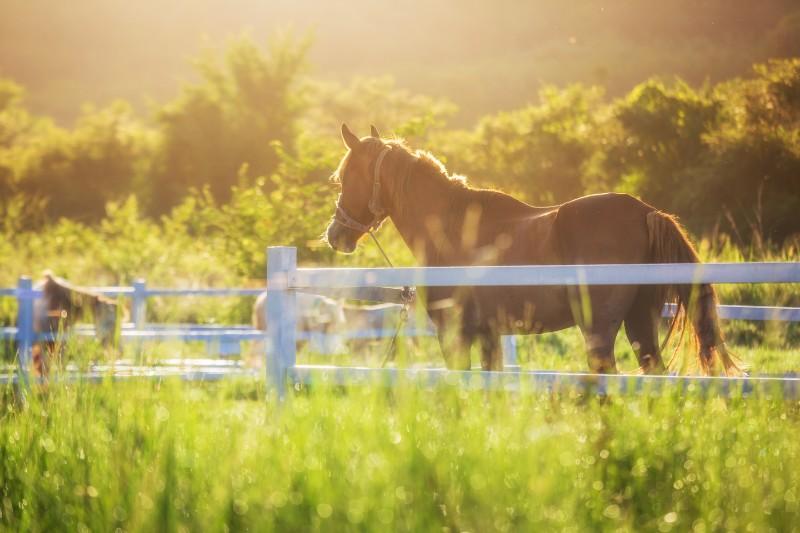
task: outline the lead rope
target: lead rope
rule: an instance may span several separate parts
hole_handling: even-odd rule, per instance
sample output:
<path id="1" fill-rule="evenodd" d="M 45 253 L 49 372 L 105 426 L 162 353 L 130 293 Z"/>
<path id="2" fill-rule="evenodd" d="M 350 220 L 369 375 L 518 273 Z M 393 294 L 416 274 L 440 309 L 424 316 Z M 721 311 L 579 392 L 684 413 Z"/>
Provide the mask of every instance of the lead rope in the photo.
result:
<path id="1" fill-rule="evenodd" d="M 408 286 L 404 286 L 401 293 L 401 297 L 403 304 L 397 326 L 385 353 L 380 368 L 385 368 L 387 363 L 394 360 L 396 352 L 395 348 L 397 339 L 401 330 L 404 326 L 407 320 L 408 316 L 409 307 L 415 296 L 415 290 Z M 394 268 L 391 261 L 379 242 L 373 231 L 370 228 L 369 233 L 390 268 Z"/>
<path id="2" fill-rule="evenodd" d="M 377 246 L 383 257 L 386 261 L 390 268 L 394 268 L 392 263 L 379 242 L 372 229 L 369 229 L 369 234 Z"/>

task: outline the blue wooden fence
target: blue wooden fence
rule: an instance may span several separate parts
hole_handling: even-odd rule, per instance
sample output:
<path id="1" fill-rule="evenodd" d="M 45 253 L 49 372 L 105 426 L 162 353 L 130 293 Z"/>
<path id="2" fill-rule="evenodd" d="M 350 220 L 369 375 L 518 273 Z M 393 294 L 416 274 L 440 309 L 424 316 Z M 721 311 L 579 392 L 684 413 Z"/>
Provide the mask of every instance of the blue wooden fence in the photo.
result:
<path id="1" fill-rule="evenodd" d="M 515 337 L 503 338 L 505 359 L 516 371 L 500 377 L 494 373 L 472 372 L 461 374 L 440 369 L 410 370 L 354 368 L 296 365 L 296 341 L 309 339 L 316 334 L 297 331 L 295 293 L 299 291 L 375 301 L 400 302 L 399 290 L 386 287 L 480 285 L 484 286 L 694 283 L 800 283 L 800 263 L 682 264 L 463 267 L 397 268 L 296 268 L 296 248 L 272 247 L 268 250 L 268 283 L 270 287 L 268 306 L 267 378 L 272 387 L 281 395 L 287 381 L 310 382 L 319 378 L 341 381 L 371 379 L 411 379 L 427 381 L 456 380 L 479 381 L 485 386 L 543 386 L 549 388 L 590 379 L 597 383 L 615 383 L 619 386 L 643 387 L 645 383 L 663 383 L 657 379 L 639 376 L 602 377 L 552 372 L 521 372 L 515 366 Z M 131 323 L 122 328 L 122 340 L 168 339 L 187 341 L 204 341 L 215 346 L 223 355 L 240 352 L 240 341 L 265 339 L 265 333 L 246 326 L 164 325 L 146 323 L 146 298 L 157 296 L 258 296 L 264 288 L 179 289 L 169 288 L 149 288 L 141 278 L 130 287 L 97 287 L 89 289 L 99 295 L 131 297 Z M 33 335 L 33 301 L 42 294 L 32 288 L 31 278 L 21 277 L 16 288 L 0 288 L 0 297 L 16 297 L 18 301 L 17 327 L 1 328 L 0 337 L 16 339 L 18 347 L 18 366 L 26 380 L 32 344 L 37 340 L 52 338 L 52 334 Z M 800 321 L 800 308 L 757 306 L 719 306 L 719 316 L 724 319 Z M 343 338 L 379 338 L 394 335 L 394 330 L 346 331 Z M 665 381 L 706 384 L 722 378 L 683 378 L 667 377 Z M 404 333 L 417 336 L 436 334 L 431 328 L 418 329 L 411 326 Z M 750 387 L 760 377 L 726 382 Z M 77 328 L 77 335 L 93 335 L 93 328 Z M 665 306 L 665 316 L 675 313 L 674 306 Z"/>
<path id="2" fill-rule="evenodd" d="M 280 398 L 284 395 L 287 383 L 309 383 L 318 380 L 329 382 L 348 383 L 370 380 L 382 380 L 390 383 L 400 379 L 432 383 L 452 381 L 492 388 L 529 389 L 584 385 L 588 382 L 603 390 L 658 389 L 666 383 L 687 387 L 706 387 L 714 384 L 724 391 L 739 390 L 745 392 L 778 388 L 788 397 L 797 397 L 799 379 L 764 377 L 729 378 L 668 376 L 614 376 L 534 371 L 520 372 L 449 371 L 441 369 L 386 369 L 298 365 L 296 359 L 296 292 L 328 288 L 338 289 L 389 286 L 496 286 L 555 285 L 559 286 L 727 283 L 800 283 L 800 263 L 635 264 L 613 265 L 435 267 L 393 268 L 297 268 L 295 247 L 269 247 L 268 252 L 268 282 L 270 289 L 268 309 L 267 381 Z M 796 320 L 800 309 L 756 309 L 737 306 L 726 310 L 727 317 L 737 317 L 737 312 L 763 318 L 774 316 Z"/>
<path id="3" fill-rule="evenodd" d="M 186 297 L 259 296 L 266 288 L 148 288 L 144 279 L 137 279 L 131 286 L 101 287 L 86 287 L 86 291 L 111 297 L 127 297 L 131 299 L 130 323 L 122 325 L 120 336 L 122 341 L 141 342 L 147 340 L 165 340 L 206 343 L 206 352 L 226 356 L 241 354 L 241 341 L 265 340 L 266 333 L 247 325 L 157 324 L 146 322 L 147 299 L 151 297 Z M 35 334 L 33 320 L 33 301 L 43 296 L 41 290 L 34 290 L 31 278 L 22 276 L 16 288 L 0 288 L 0 297 L 13 297 L 17 299 L 18 309 L 16 326 L 0 327 L 0 338 L 17 342 L 17 367 L 20 371 L 20 378 L 27 382 L 31 359 L 31 348 L 36 341 L 54 340 L 58 336 L 51 332 Z M 335 297 L 344 295 L 363 300 L 375 302 L 401 302 L 400 290 L 387 288 L 368 288 L 342 291 L 321 289 L 314 293 Z M 371 329 L 339 332 L 333 335 L 340 339 L 374 339 L 392 336 L 395 330 Z M 203 365 L 208 368 L 191 370 L 186 375 L 191 378 L 214 379 L 236 368 L 226 366 L 222 370 L 204 360 Z M 297 341 L 328 342 L 327 334 L 316 332 L 298 332 Z M 434 330 L 418 329 L 413 325 L 408 325 L 402 332 L 408 336 L 435 335 Z M 77 325 L 70 334 L 89 337 L 95 335 L 94 326 Z M 0 376 L 0 384 L 14 378 L 10 376 Z"/>

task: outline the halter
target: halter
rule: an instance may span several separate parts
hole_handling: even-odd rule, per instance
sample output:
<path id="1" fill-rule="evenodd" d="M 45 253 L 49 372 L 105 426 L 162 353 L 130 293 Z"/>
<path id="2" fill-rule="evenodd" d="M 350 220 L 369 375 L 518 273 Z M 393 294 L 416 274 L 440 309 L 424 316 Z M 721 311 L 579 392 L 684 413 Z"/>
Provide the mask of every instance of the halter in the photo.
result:
<path id="1" fill-rule="evenodd" d="M 381 205 L 380 198 L 381 187 L 380 176 L 380 171 L 383 161 L 387 154 L 391 151 L 392 147 L 388 144 L 382 150 L 377 157 L 375 162 L 372 194 L 368 204 L 369 211 L 373 214 L 373 219 L 367 224 L 363 224 L 350 215 L 341 204 L 341 194 L 338 198 L 334 218 L 335 221 L 345 227 L 363 233 L 370 233 L 372 236 L 372 231 L 377 228 L 387 215 L 387 210 Z"/>

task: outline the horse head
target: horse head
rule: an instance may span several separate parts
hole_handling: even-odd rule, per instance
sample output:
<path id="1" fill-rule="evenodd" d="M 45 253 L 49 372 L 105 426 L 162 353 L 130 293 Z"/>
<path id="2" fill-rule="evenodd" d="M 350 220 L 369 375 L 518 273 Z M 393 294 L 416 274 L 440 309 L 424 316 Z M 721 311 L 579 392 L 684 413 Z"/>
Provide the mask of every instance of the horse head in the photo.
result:
<path id="1" fill-rule="evenodd" d="M 381 184 L 381 168 L 383 160 L 392 149 L 391 145 L 382 141 L 376 128 L 372 126 L 370 136 L 359 139 L 344 123 L 341 130 L 343 142 L 349 150 L 342 160 L 332 179 L 341 185 L 341 191 L 337 201 L 335 214 L 326 231 L 326 240 L 331 247 L 339 252 L 350 253 L 355 250 L 358 240 L 365 234 L 378 228 L 388 214 L 385 205 L 382 201 Z"/>

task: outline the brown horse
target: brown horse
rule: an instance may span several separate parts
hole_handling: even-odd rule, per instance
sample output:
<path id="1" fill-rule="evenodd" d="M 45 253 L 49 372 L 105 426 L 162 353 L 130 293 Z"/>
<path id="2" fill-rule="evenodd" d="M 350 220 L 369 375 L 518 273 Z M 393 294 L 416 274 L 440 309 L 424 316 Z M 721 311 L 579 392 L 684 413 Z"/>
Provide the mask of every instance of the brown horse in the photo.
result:
<path id="1" fill-rule="evenodd" d="M 373 126 L 371 136 L 359 139 L 343 124 L 341 135 L 348 150 L 333 178 L 342 184 L 335 215 L 325 234 L 329 245 L 338 251 L 352 253 L 361 237 L 389 217 L 419 262 L 427 266 L 585 264 L 699 262 L 698 255 L 674 218 L 626 194 L 609 193 L 586 196 L 558 205 L 536 208 L 499 191 L 470 188 L 463 177 L 449 176 L 443 165 L 427 152 L 411 152 L 402 142 L 382 140 Z M 440 339 L 456 338 L 455 345 L 441 346 L 449 369 L 470 369 L 469 348 L 476 341 L 480 344 L 482 369 L 502 370 L 499 334 L 548 332 L 578 325 L 586 341 L 589 370 L 600 373 L 617 372 L 613 343 L 622 324 L 644 373 L 662 373 L 665 369 L 658 340 L 659 317 L 665 301 L 675 300 L 681 312 L 672 321 L 666 337 L 692 323 L 701 371 L 711 373 L 718 354 L 727 373 L 739 370 L 724 344 L 717 317 L 715 292 L 711 286 L 673 286 L 505 287 L 429 287 L 426 303 L 429 315 L 438 328 Z M 461 313 L 455 325 L 451 312 Z"/>
<path id="2" fill-rule="evenodd" d="M 34 301 L 34 333 L 67 333 L 80 320 L 88 315 L 93 316 L 97 338 L 106 348 L 113 342 L 119 316 L 117 303 L 104 296 L 92 293 L 46 271 L 40 281 L 34 287 L 43 292 L 42 297 Z M 50 358 L 60 356 L 60 348 L 55 340 L 41 343 L 35 343 L 32 350 L 32 357 L 35 371 L 38 375 L 45 376 L 49 375 Z"/>

